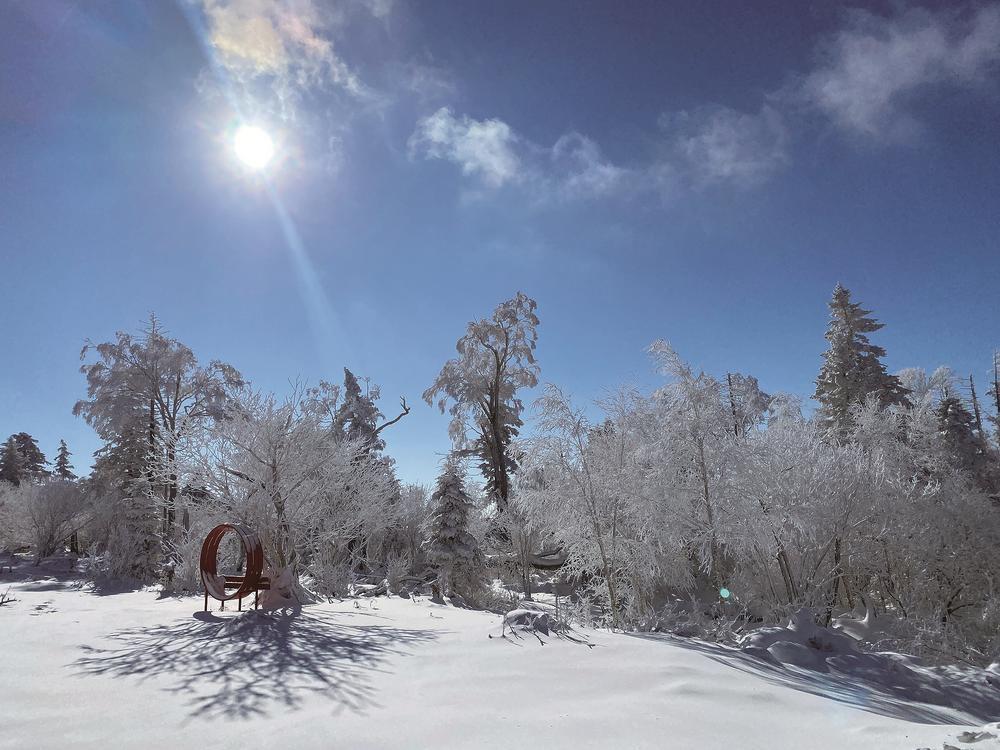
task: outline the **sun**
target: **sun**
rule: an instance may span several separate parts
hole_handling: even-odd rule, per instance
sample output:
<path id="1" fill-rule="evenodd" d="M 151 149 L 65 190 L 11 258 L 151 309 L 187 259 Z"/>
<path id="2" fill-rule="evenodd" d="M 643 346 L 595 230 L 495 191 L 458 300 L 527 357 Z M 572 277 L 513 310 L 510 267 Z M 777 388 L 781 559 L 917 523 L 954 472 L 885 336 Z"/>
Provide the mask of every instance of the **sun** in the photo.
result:
<path id="1" fill-rule="evenodd" d="M 236 130 L 233 140 L 233 148 L 238 159 L 251 170 L 260 170 L 265 168 L 273 158 L 275 151 L 274 142 L 268 133 L 259 127 L 250 125 L 243 125 Z"/>

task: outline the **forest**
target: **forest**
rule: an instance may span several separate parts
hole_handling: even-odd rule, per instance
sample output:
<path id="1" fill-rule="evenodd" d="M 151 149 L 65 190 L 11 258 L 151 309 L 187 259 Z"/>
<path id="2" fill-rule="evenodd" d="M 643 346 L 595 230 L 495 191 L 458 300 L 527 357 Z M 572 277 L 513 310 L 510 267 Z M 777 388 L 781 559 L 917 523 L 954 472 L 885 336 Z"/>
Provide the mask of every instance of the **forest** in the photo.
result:
<path id="1" fill-rule="evenodd" d="M 85 477 L 64 441 L 50 463 L 28 431 L 11 435 L 0 448 L 0 550 L 33 557 L 71 556 L 95 586 L 157 586 L 163 596 L 200 592 L 199 553 L 206 532 L 220 522 L 240 523 L 258 531 L 272 579 L 285 582 L 272 594 L 272 605 L 351 595 L 362 584 L 390 594 L 424 591 L 467 607 L 506 612 L 541 591 L 562 593 L 569 620 L 610 630 L 678 633 L 725 641 L 808 608 L 817 625 L 829 625 L 837 613 L 862 611 L 879 625 L 877 646 L 940 661 L 957 660 L 986 666 L 1000 650 L 1000 604 L 994 572 L 1000 567 L 1000 361 L 995 354 L 986 386 L 949 369 L 886 371 L 885 350 L 870 338 L 884 326 L 839 284 L 829 302 L 830 315 L 812 403 L 765 390 L 751 373 L 704 373 L 663 340 L 650 343 L 648 357 L 662 383 L 649 393 L 613 385 L 597 403 L 580 403 L 543 377 L 535 352 L 541 326 L 535 301 L 520 292 L 468 326 L 422 399 L 449 415 L 452 446 L 433 488 L 400 482 L 387 447 L 394 425 L 412 413 L 405 397 L 390 406 L 377 385 L 345 368 L 342 382 L 292 383 L 287 393 L 260 392 L 231 363 L 201 359 L 153 317 L 137 332 L 120 331 L 110 342 L 86 342 L 81 355 L 81 398 L 73 409 L 104 441 Z"/>

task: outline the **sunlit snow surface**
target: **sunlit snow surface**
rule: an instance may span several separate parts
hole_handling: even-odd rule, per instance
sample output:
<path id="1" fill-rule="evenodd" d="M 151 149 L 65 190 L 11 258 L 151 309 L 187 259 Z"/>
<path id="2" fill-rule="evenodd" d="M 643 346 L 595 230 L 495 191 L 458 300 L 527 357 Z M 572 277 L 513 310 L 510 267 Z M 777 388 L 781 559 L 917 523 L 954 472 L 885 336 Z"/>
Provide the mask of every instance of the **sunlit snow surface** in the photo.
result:
<path id="1" fill-rule="evenodd" d="M 955 747 L 998 748 L 996 739 L 964 746 L 959 733 L 980 730 L 996 700 L 988 691 L 958 707 L 907 699 L 905 690 L 851 676 L 786 666 L 736 650 L 665 635 L 636 636 L 577 628 L 573 638 L 502 634 L 500 616 L 408 599 L 345 600 L 306 607 L 299 612 L 201 612 L 201 597 L 159 598 L 155 591 L 97 592 L 57 569 L 20 567 L 0 578 L 0 594 L 9 588 L 16 601 L 0 607 L 4 662 L 0 675 L 1 748 L 226 747 L 264 746 L 342 748 L 697 748 L 875 750 Z M 923 699 L 935 702 L 948 687 L 943 676 L 913 667 L 899 679 L 925 681 Z M 795 639 L 777 632 L 768 639 L 776 643 Z"/>

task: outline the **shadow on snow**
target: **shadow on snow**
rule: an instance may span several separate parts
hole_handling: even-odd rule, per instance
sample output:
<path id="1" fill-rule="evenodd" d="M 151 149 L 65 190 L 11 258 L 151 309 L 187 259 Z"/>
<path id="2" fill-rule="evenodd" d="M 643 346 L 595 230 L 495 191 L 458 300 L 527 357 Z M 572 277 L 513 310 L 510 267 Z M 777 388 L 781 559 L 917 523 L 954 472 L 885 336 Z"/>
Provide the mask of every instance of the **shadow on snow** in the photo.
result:
<path id="1" fill-rule="evenodd" d="M 335 713 L 345 709 L 363 713 L 368 707 L 376 706 L 369 676 L 389 654 L 404 652 L 408 647 L 434 639 L 437 633 L 375 624 L 348 625 L 338 620 L 344 615 L 297 608 L 273 612 L 253 610 L 225 619 L 198 611 L 190 621 L 119 631 L 108 636 L 119 646 L 105 649 L 84 646 L 85 655 L 73 664 L 81 675 L 146 678 L 168 677 L 173 683 L 165 689 L 187 696 L 192 717 L 238 719 L 267 712 L 276 706 L 294 710 L 309 695 L 320 694 L 335 704 Z"/>
<path id="2" fill-rule="evenodd" d="M 985 682 L 979 686 L 926 672 L 917 673 L 922 679 L 918 682 L 901 675 L 894 679 L 893 674 L 879 667 L 877 671 L 866 667 L 868 654 L 858 654 L 858 669 L 848 673 L 832 671 L 821 672 L 788 667 L 779 663 L 772 663 L 736 649 L 706 642 L 663 634 L 642 633 L 630 635 L 702 653 L 717 662 L 755 676 L 772 684 L 831 699 L 879 715 L 925 724 L 986 723 L 1000 719 L 1000 691 Z"/>

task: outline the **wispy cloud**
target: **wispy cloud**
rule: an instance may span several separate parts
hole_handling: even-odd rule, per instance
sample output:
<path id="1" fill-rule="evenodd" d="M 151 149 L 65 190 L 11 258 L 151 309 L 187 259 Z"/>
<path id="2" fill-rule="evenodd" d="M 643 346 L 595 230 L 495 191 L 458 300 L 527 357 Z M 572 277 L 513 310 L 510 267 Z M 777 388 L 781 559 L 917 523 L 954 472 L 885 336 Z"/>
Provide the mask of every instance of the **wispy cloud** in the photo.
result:
<path id="1" fill-rule="evenodd" d="M 797 93 L 810 105 L 826 115 L 838 126 L 851 133 L 879 139 L 892 139 L 909 136 L 919 129 L 919 124 L 907 108 L 913 99 L 935 86 L 969 87 L 981 82 L 1000 61 L 1000 5 L 993 4 L 963 13 L 948 10 L 935 12 L 914 8 L 886 18 L 862 10 L 850 14 L 847 26 L 821 47 L 820 64 L 805 76 Z"/>
<path id="2" fill-rule="evenodd" d="M 484 188 L 499 188 L 515 184 L 527 191 L 534 200 L 572 199 L 603 195 L 616 191 L 624 182 L 630 171 L 607 160 L 596 142 L 581 134 L 574 132 L 563 134 L 551 148 L 532 142 L 517 133 L 505 122 L 496 118 L 477 120 L 466 115 L 456 116 L 450 108 L 443 107 L 419 121 L 408 143 L 411 158 L 442 159 L 456 164 L 463 174 L 478 180 Z"/>
<path id="3" fill-rule="evenodd" d="M 662 115 L 659 123 L 670 145 L 673 171 L 680 170 L 688 176 L 692 183 L 699 186 L 725 184 L 746 187 L 760 184 L 788 163 L 787 140 L 787 128 L 780 113 L 773 107 L 764 104 L 758 112 L 748 114 L 721 105 Z"/>
<path id="4" fill-rule="evenodd" d="M 607 157 L 596 141 L 576 131 L 562 134 L 551 147 L 529 141 L 500 119 L 476 120 L 465 115 L 457 116 L 446 107 L 420 120 L 409 142 L 411 158 L 442 159 L 455 163 L 463 174 L 478 181 L 483 189 L 493 189 L 514 185 L 526 191 L 535 202 L 586 199 L 647 192 L 668 193 L 680 187 L 730 186 L 749 187 L 764 181 L 788 161 L 785 128 L 778 111 L 766 106 L 757 113 L 742 113 L 722 106 L 668 114 L 661 118 L 664 146 L 660 154 L 639 165 L 619 165 Z"/>
<path id="5" fill-rule="evenodd" d="M 456 117 L 450 108 L 442 107 L 434 113 L 420 120 L 408 144 L 412 156 L 419 155 L 429 159 L 444 159 L 459 165 L 463 174 L 476 176 L 489 186 L 497 187 L 520 180 L 523 175 L 521 161 L 516 152 L 518 138 L 509 125 L 498 119 L 476 120 L 465 115 Z"/>

